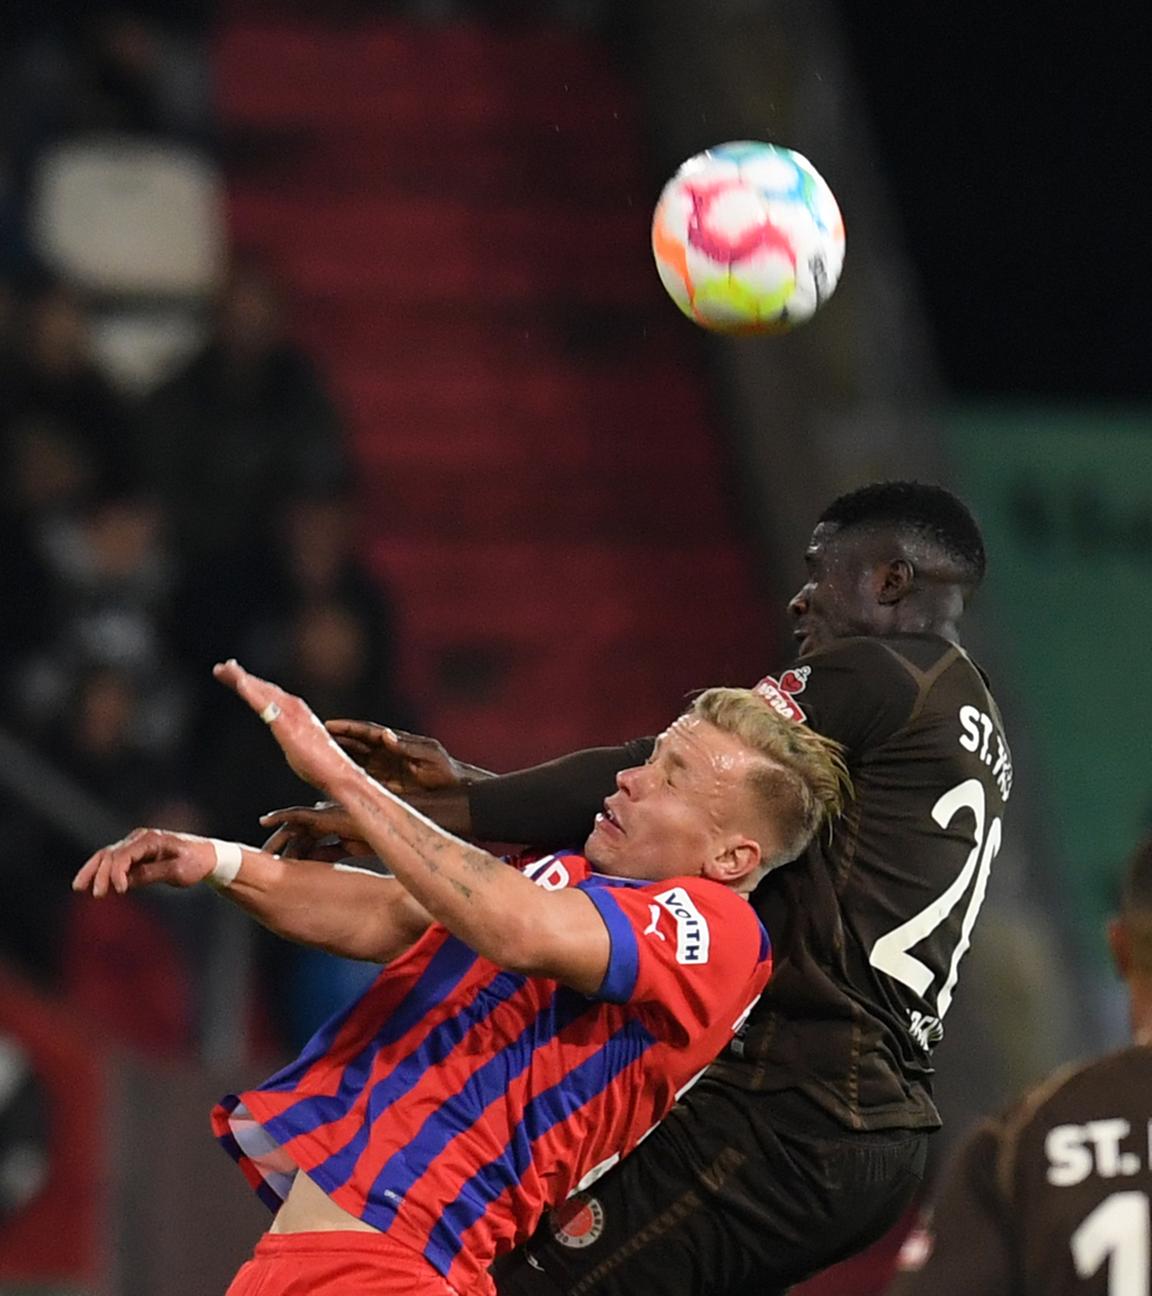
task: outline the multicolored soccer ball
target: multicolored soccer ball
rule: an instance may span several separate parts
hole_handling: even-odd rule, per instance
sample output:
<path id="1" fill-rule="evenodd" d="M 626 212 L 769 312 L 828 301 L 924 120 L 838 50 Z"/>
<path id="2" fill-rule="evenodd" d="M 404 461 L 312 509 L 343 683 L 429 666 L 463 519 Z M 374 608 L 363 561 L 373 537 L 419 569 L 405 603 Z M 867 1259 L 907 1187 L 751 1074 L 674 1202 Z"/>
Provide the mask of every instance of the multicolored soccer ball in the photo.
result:
<path id="1" fill-rule="evenodd" d="M 661 281 L 684 314 L 708 329 L 731 333 L 779 333 L 809 319 L 836 288 L 844 259 L 845 239 L 843 220 L 830 188 L 807 159 L 789 148 L 744 140 L 716 146 L 687 160 L 664 188 L 653 216 L 652 245 Z"/>

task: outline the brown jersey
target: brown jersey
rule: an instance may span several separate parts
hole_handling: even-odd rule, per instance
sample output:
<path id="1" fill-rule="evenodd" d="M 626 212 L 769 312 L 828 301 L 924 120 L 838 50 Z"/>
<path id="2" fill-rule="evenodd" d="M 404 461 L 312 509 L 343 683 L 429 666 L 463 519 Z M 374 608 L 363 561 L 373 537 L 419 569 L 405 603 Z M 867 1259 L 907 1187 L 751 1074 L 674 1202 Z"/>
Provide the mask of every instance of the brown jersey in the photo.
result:
<path id="1" fill-rule="evenodd" d="M 714 1068 L 714 1079 L 745 1089 L 800 1092 L 839 1123 L 855 1129 L 930 1128 L 940 1123 L 930 1092 L 930 1051 L 938 1041 L 1001 840 L 1003 810 L 1011 789 L 1012 764 L 999 713 L 980 671 L 960 648 L 934 635 L 844 639 L 803 659 L 766 687 L 820 732 L 844 743 L 855 789 L 854 803 L 828 834 L 819 835 L 801 859 L 767 876 L 753 899 L 772 938 L 777 971 L 743 1035 Z"/>
<path id="2" fill-rule="evenodd" d="M 959 647 L 933 634 L 841 639 L 758 686 L 771 706 L 844 743 L 856 793 L 848 812 L 798 860 L 768 875 L 753 898 L 773 942 L 776 973 L 742 1034 L 701 1084 L 779 1094 L 772 1107 L 783 1113 L 786 1093 L 799 1093 L 837 1125 L 852 1129 L 933 1128 L 940 1122 L 930 1094 L 931 1059 L 1001 840 L 1001 821 L 1013 771 L 999 713 L 981 673 Z M 649 755 L 651 740 L 620 749 L 599 749 L 472 787 L 470 795 L 474 827 L 481 837 L 551 845 L 586 834 L 600 800 L 613 789 L 613 771 Z"/>
<path id="3" fill-rule="evenodd" d="M 946 1175 L 930 1218 L 911 1235 L 902 1252 L 899 1275 L 889 1296 L 1148 1296 L 1152 1288 L 1152 1209 L 1152 1047 L 1136 1046 L 1084 1066 L 1062 1071 L 1036 1089 L 1002 1117 L 982 1124 L 960 1147 Z"/>

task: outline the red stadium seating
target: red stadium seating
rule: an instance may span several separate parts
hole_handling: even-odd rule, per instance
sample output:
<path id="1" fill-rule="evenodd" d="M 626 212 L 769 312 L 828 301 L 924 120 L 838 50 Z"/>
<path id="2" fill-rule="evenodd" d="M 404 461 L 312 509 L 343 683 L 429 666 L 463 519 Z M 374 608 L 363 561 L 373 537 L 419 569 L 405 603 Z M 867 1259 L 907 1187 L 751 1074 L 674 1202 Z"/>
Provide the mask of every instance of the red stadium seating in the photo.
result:
<path id="1" fill-rule="evenodd" d="M 235 238 L 279 263 L 298 293 L 297 332 L 331 374 L 348 420 L 369 511 L 369 553 L 402 605 L 404 675 L 425 725 L 470 758 L 503 768 L 585 743 L 626 738 L 665 722 L 691 687 L 756 679 L 767 658 L 766 620 L 734 518 L 738 510 L 703 378 L 700 340 L 663 297 L 652 264 L 647 228 L 653 192 L 642 159 L 636 95 L 606 49 L 585 33 L 367 21 L 343 28 L 305 17 L 278 20 L 251 4 L 237 6 L 222 32 L 216 66 L 228 153 L 235 159 L 230 205 Z"/>

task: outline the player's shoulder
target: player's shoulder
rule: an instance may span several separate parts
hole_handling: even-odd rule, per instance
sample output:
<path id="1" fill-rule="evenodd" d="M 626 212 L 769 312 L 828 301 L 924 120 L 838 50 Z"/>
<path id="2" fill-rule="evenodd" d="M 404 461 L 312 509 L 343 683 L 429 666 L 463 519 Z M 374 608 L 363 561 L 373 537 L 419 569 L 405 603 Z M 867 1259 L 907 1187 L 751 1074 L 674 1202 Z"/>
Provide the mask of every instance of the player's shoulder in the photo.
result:
<path id="1" fill-rule="evenodd" d="M 1145 1094 L 1152 1094 L 1152 1046 L 1131 1045 L 1098 1057 L 1066 1066 L 1055 1073 L 1046 1084 L 1042 1083 L 1033 1092 L 1034 1101 L 1038 1101 L 1046 1108 L 1061 1108 L 1064 1104 L 1075 1103 L 1086 1095 L 1097 1097 L 1110 1091 L 1116 1093 L 1126 1087 L 1130 1079 L 1140 1081 Z"/>
<path id="2" fill-rule="evenodd" d="M 617 897 L 628 896 L 639 913 L 647 910 L 653 928 L 670 928 L 682 953 L 686 950 L 697 951 L 692 957 L 677 957 L 680 962 L 709 962 L 714 943 L 718 938 L 720 948 L 734 954 L 739 946 L 762 962 L 771 955 L 771 945 L 766 928 L 747 897 L 720 883 L 700 876 L 680 876 L 656 880 L 620 878 L 591 871 L 579 885 L 585 890 L 605 890 Z"/>
<path id="3" fill-rule="evenodd" d="M 998 715 L 987 675 L 960 645 L 937 634 L 924 633 L 853 637 L 840 640 L 800 660 L 813 671 L 825 674 L 850 672 L 853 691 L 872 696 L 886 693 L 905 699 L 911 698 L 914 713 L 936 705 L 950 708 L 965 701 L 974 702 Z"/>
<path id="4" fill-rule="evenodd" d="M 653 900 L 667 907 L 679 904 L 688 904 L 731 913 L 741 918 L 747 914 L 750 919 L 760 922 L 747 898 L 730 887 L 701 876 L 675 876 L 656 880 L 621 877 L 597 872 L 586 864 L 586 871 L 579 883 L 586 889 L 602 888 L 613 891 L 637 893 L 646 900 Z"/>
<path id="5" fill-rule="evenodd" d="M 647 899 L 667 912 L 673 920 L 679 933 L 691 936 L 698 926 L 721 934 L 725 943 L 733 946 L 738 935 L 759 948 L 759 960 L 767 959 L 772 949 L 767 930 L 746 895 L 737 892 L 733 888 L 703 877 L 678 877 L 649 885 L 643 889 Z"/>
<path id="6" fill-rule="evenodd" d="M 1023 1094 L 1001 1117 L 1000 1124 L 1005 1129 L 1023 1132 L 1030 1128 L 1047 1127 L 1057 1123 L 1083 1121 L 1102 1111 L 1101 1103 L 1122 1104 L 1135 1096 L 1147 1108 L 1152 1088 L 1152 1046 L 1133 1045 L 1091 1059 L 1070 1063 L 1058 1069 Z"/>
<path id="7" fill-rule="evenodd" d="M 835 640 L 800 659 L 800 663 L 818 667 L 835 666 L 840 669 L 857 669 L 866 673 L 905 676 L 917 680 L 929 673 L 934 673 L 955 663 L 961 668 L 979 674 L 979 669 L 957 644 L 939 635 L 930 633 L 902 633 L 889 635 L 851 636 Z"/>
<path id="8" fill-rule="evenodd" d="M 925 680 L 943 674 L 952 661 L 967 660 L 956 646 L 936 635 L 893 635 L 889 636 L 852 636 L 836 640 L 798 659 L 791 673 L 814 687 L 822 684 L 825 688 L 839 681 L 838 690 L 848 689 L 857 698 L 879 695 L 916 697 L 922 690 Z"/>

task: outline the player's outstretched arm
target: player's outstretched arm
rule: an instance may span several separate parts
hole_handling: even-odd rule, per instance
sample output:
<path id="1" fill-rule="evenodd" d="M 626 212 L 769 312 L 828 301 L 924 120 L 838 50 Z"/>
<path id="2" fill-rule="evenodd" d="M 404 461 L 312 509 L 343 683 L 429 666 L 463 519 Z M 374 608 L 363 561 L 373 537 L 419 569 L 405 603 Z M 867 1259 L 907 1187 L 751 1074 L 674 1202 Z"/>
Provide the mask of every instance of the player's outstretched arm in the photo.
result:
<path id="1" fill-rule="evenodd" d="M 397 795 L 442 790 L 493 777 L 492 773 L 452 757 L 437 739 L 406 732 L 373 722 L 344 719 L 326 721 L 325 727 L 340 747 L 350 755 L 377 781 Z"/>
<path id="2" fill-rule="evenodd" d="M 151 828 L 138 828 L 121 840 L 96 852 L 80 869 L 73 882 L 74 891 L 89 891 L 97 898 L 159 883 L 185 888 L 210 880 L 220 884 L 222 860 L 233 875 L 221 893 L 269 928 L 285 938 L 349 958 L 385 962 L 402 953 L 431 923 L 430 915 L 394 880 L 365 871 L 339 868 L 317 860 L 285 860 L 255 848 Z"/>
<path id="3" fill-rule="evenodd" d="M 356 836 L 365 841 L 427 911 L 473 949 L 512 971 L 550 976 L 589 994 L 601 988 L 611 954 L 608 932 L 593 902 L 579 890 L 547 892 L 495 857 L 448 834 L 377 783 L 338 746 L 303 701 L 230 662 L 215 668 L 216 677 L 232 688 L 267 722 L 296 773 L 346 809 L 357 829 Z"/>
<path id="4" fill-rule="evenodd" d="M 642 738 L 618 747 L 589 748 L 569 754 L 543 764 L 469 784 L 463 789 L 467 794 L 470 835 L 480 840 L 520 843 L 524 845 L 552 849 L 583 843 L 603 802 L 616 788 L 616 774 L 622 770 L 644 764 L 652 753 L 654 739 Z"/>
<path id="5" fill-rule="evenodd" d="M 552 849 L 582 842 L 604 798 L 614 790 L 617 771 L 644 763 L 651 753 L 652 739 L 646 737 L 624 746 L 587 749 L 532 767 L 500 776 L 454 759 L 437 740 L 362 721 L 332 720 L 325 725 L 340 746 L 375 779 L 450 833 L 483 841 L 513 842 Z"/>
<path id="6" fill-rule="evenodd" d="M 490 772 L 456 759 L 435 739 L 398 730 L 378 723 L 345 719 L 327 721 L 326 727 L 337 743 L 375 780 L 451 833 L 466 837 L 472 835 L 469 791 L 472 785 L 493 778 Z"/>

